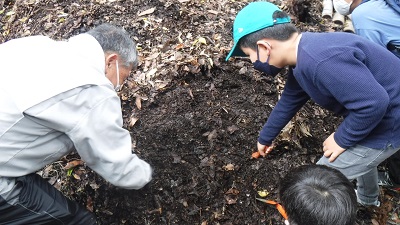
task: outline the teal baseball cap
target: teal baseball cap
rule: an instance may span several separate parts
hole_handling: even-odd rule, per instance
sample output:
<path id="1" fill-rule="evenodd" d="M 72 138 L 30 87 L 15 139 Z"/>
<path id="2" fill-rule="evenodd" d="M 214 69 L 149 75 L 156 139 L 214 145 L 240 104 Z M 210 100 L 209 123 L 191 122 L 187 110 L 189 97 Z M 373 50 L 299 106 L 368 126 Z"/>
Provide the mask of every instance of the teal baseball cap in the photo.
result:
<path id="1" fill-rule="evenodd" d="M 265 28 L 273 26 L 276 24 L 290 23 L 290 17 L 281 18 L 273 19 L 273 15 L 275 11 L 282 11 L 274 4 L 269 2 L 263 1 L 250 3 L 241 10 L 237 15 L 234 21 L 233 28 L 233 33 L 234 45 L 230 52 L 226 58 L 226 62 L 231 56 L 246 56 L 243 52 L 238 45 L 239 40 L 243 37 L 249 34 Z"/>

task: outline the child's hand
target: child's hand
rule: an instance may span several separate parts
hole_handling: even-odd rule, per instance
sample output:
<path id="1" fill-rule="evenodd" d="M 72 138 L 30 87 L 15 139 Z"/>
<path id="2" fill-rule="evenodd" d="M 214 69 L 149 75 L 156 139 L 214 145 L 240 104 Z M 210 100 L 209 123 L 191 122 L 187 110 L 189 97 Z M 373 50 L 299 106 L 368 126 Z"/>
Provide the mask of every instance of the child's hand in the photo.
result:
<path id="1" fill-rule="evenodd" d="M 263 145 L 258 142 L 257 143 L 257 148 L 260 155 L 264 157 L 271 152 L 274 146 L 273 144 L 270 146 Z"/>
<path id="2" fill-rule="evenodd" d="M 324 156 L 328 158 L 329 158 L 329 162 L 333 162 L 339 155 L 345 151 L 345 149 L 340 147 L 336 142 L 334 139 L 334 133 L 333 133 L 323 142 L 323 146 Z"/>

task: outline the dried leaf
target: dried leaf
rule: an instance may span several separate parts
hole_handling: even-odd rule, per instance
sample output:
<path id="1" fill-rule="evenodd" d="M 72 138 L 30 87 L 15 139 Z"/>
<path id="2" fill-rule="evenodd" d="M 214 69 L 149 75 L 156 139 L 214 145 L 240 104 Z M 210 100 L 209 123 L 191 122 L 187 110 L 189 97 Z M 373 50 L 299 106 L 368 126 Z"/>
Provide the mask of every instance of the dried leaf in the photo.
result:
<path id="1" fill-rule="evenodd" d="M 230 196 L 225 196 L 225 199 L 228 205 L 235 204 L 236 204 L 237 200 L 237 198 L 233 198 Z"/>
<path id="2" fill-rule="evenodd" d="M 10 11 L 8 12 L 4 15 L 9 16 L 14 15 L 16 13 L 14 11 Z"/>
<path id="3" fill-rule="evenodd" d="M 156 80 L 155 82 L 155 86 L 156 90 L 162 89 L 166 87 L 169 83 L 170 82 L 166 81 Z"/>
<path id="4" fill-rule="evenodd" d="M 227 130 L 229 133 L 230 134 L 234 133 L 236 131 L 240 129 L 235 125 L 232 125 L 228 127 Z"/>
<path id="5" fill-rule="evenodd" d="M 129 126 L 132 127 L 135 125 L 135 124 L 139 119 L 133 116 L 132 115 L 129 122 Z"/>
<path id="6" fill-rule="evenodd" d="M 247 71 L 247 67 L 243 67 L 239 70 L 239 74 L 245 74 Z"/>
<path id="7" fill-rule="evenodd" d="M 111 216 L 114 214 L 110 211 L 108 210 L 104 210 L 101 212 L 107 215 Z"/>
<path id="8" fill-rule="evenodd" d="M 227 203 L 228 204 L 236 204 L 238 196 L 239 192 L 240 194 L 239 190 L 238 190 L 234 188 L 230 188 L 225 194 L 225 196 L 224 196 Z"/>
<path id="9" fill-rule="evenodd" d="M 208 58 L 208 60 L 210 64 L 211 67 L 215 66 L 214 65 L 214 63 L 212 59 L 210 58 Z"/>
<path id="10" fill-rule="evenodd" d="M 161 53 L 157 52 L 153 54 L 146 58 L 144 59 L 147 60 L 152 60 L 157 58 L 160 54 Z"/>
<path id="11" fill-rule="evenodd" d="M 218 15 L 218 11 L 212 10 L 208 10 L 209 13 L 216 15 Z"/>
<path id="12" fill-rule="evenodd" d="M 155 11 L 155 7 L 154 7 L 152 8 L 151 8 L 142 12 L 138 14 L 138 17 L 150 14 L 154 12 Z"/>
<path id="13" fill-rule="evenodd" d="M 93 212 L 93 202 L 91 197 L 89 196 L 88 195 L 86 202 L 86 208 L 91 212 Z"/>
<path id="14" fill-rule="evenodd" d="M 135 102 L 136 106 L 140 111 L 142 107 L 141 104 L 141 97 L 140 96 L 136 96 Z"/>
<path id="15" fill-rule="evenodd" d="M 300 123 L 300 130 L 303 135 L 308 136 L 312 136 L 309 131 L 309 127 L 306 125 L 302 123 Z"/>
<path id="16" fill-rule="evenodd" d="M 83 165 L 85 163 L 81 160 L 73 160 L 75 161 L 71 161 L 66 164 L 64 168 L 64 169 L 68 170 L 75 167 L 79 165 Z"/>
<path id="17" fill-rule="evenodd" d="M 183 43 L 179 43 L 175 48 L 177 50 L 181 49 L 185 46 L 184 45 Z"/>
<path id="18" fill-rule="evenodd" d="M 50 165 L 46 167 L 43 171 L 42 177 L 43 176 L 44 177 L 48 177 L 51 170 L 53 170 L 53 165 Z"/>
<path id="19" fill-rule="evenodd" d="M 202 134 L 203 137 L 204 135 L 204 137 L 209 135 L 211 132 L 208 131 Z"/>
<path id="20" fill-rule="evenodd" d="M 204 44 L 206 45 L 207 43 L 206 39 L 202 37 L 201 36 L 198 40 L 199 43 Z"/>
<path id="21" fill-rule="evenodd" d="M 227 171 L 231 171 L 234 170 L 234 165 L 230 163 L 228 164 L 223 166 L 223 169 Z"/>
<path id="22" fill-rule="evenodd" d="M 216 138 L 217 136 L 217 130 L 213 130 L 213 131 L 209 133 L 207 137 L 208 141 L 210 141 Z"/>
<path id="23" fill-rule="evenodd" d="M 174 153 L 171 153 L 171 154 L 173 158 L 173 162 L 172 163 L 174 164 L 182 162 L 181 161 L 181 156 L 178 155 Z"/>
<path id="24" fill-rule="evenodd" d="M 239 195 L 238 194 L 240 193 L 239 190 L 238 190 L 234 188 L 230 188 L 225 194 Z"/>
<path id="25" fill-rule="evenodd" d="M 49 178 L 48 183 L 51 183 L 49 184 L 54 185 L 56 182 L 58 178 L 55 176 L 51 177 L 50 176 L 50 180 Z"/>
<path id="26" fill-rule="evenodd" d="M 195 45 L 198 44 L 202 44 L 206 45 L 207 43 L 206 39 L 202 37 L 201 37 L 197 39 L 191 44 Z"/>
<path id="27" fill-rule="evenodd" d="M 153 75 L 158 71 L 156 70 L 158 69 L 155 68 L 151 69 L 148 73 L 147 71 L 146 78 L 149 79 L 152 77 L 153 77 Z"/>
<path id="28" fill-rule="evenodd" d="M 80 177 L 80 176 L 75 173 L 73 173 L 73 177 L 78 180 L 82 179 Z"/>
<path id="29" fill-rule="evenodd" d="M 95 190 L 99 188 L 100 186 L 96 183 L 92 182 L 94 183 L 90 183 L 91 188 Z"/>
<path id="30" fill-rule="evenodd" d="M 265 190 L 261 190 L 263 191 L 259 191 L 257 192 L 260 197 L 265 197 L 270 194 L 269 193 L 269 192 Z"/>
<path id="31" fill-rule="evenodd" d="M 188 90 L 190 91 L 188 91 L 191 98 L 194 99 L 194 96 L 191 89 Z"/>

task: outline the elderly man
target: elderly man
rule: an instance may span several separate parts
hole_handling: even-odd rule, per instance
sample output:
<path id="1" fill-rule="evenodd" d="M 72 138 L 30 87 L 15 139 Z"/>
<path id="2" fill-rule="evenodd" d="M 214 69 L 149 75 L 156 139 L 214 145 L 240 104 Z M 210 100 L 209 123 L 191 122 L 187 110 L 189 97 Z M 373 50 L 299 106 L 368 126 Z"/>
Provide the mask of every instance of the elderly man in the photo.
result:
<path id="1" fill-rule="evenodd" d="M 103 24 L 85 33 L 73 37 L 66 41 L 55 41 L 43 36 L 34 36 L 12 40 L 0 45 L 0 61 L 2 62 L 0 78 L 0 224 L 96 224 L 94 216 L 84 208 L 64 196 L 47 182 L 34 172 L 55 161 L 75 149 L 88 166 L 112 184 L 127 189 L 139 189 L 151 180 L 152 170 L 148 163 L 140 159 L 132 153 L 130 133 L 122 127 L 122 120 L 120 100 L 116 92 L 137 64 L 137 54 L 135 44 L 126 31 L 111 25 Z"/>

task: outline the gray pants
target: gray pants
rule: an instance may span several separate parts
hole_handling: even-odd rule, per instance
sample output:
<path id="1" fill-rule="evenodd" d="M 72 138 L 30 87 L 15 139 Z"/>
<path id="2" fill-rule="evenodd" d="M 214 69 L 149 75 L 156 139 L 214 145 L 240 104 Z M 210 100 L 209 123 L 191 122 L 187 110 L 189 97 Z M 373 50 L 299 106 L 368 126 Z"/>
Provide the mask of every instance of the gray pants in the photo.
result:
<path id="1" fill-rule="evenodd" d="M 94 216 L 87 210 L 75 202 L 70 200 L 41 177 L 35 173 L 17 178 L 0 178 L 0 182 L 4 189 L 4 184 L 8 184 L 10 188 L 5 192 L 0 195 L 0 225 L 30 225 L 28 224 L 42 225 L 46 224 L 50 225 L 94 225 L 96 224 Z"/>
<path id="2" fill-rule="evenodd" d="M 400 148 L 394 148 L 390 145 L 382 149 L 374 149 L 359 145 L 355 146 L 345 150 L 342 154 L 338 156 L 334 162 L 329 162 L 329 158 L 323 157 L 316 163 L 324 165 L 340 170 L 349 180 L 357 179 L 357 193 L 359 200 L 367 204 L 373 204 L 377 202 L 379 197 L 378 174 L 377 166 L 387 158 L 397 152 Z"/>

